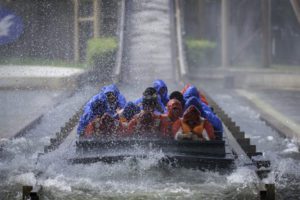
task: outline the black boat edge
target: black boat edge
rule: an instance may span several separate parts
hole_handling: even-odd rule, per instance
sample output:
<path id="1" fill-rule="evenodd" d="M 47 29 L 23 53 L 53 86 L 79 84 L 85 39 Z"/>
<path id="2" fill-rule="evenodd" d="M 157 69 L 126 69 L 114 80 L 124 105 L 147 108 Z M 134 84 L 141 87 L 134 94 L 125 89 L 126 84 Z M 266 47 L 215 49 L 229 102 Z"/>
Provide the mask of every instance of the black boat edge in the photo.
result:
<path id="1" fill-rule="evenodd" d="M 166 139 L 159 138 L 155 139 L 151 138 L 147 138 L 143 139 L 139 138 L 110 139 L 106 140 L 94 139 L 89 139 L 79 138 L 76 142 L 76 157 L 68 159 L 70 164 L 90 164 L 100 162 L 111 164 L 118 162 L 121 162 L 127 159 L 144 159 L 150 156 L 146 152 L 150 150 L 163 153 L 163 156 L 159 159 L 158 164 L 161 166 L 165 165 L 175 167 L 193 168 L 202 170 L 221 171 L 228 170 L 230 171 L 235 168 L 234 165 L 235 158 L 232 152 L 228 146 L 225 140 L 203 141 L 193 141 L 189 140 L 177 141 L 173 139 Z M 145 150 L 140 153 L 138 152 L 133 154 L 126 151 L 135 148 L 140 148 Z M 115 154 L 111 153 L 107 154 L 107 152 L 113 152 L 118 151 L 119 153 Z"/>

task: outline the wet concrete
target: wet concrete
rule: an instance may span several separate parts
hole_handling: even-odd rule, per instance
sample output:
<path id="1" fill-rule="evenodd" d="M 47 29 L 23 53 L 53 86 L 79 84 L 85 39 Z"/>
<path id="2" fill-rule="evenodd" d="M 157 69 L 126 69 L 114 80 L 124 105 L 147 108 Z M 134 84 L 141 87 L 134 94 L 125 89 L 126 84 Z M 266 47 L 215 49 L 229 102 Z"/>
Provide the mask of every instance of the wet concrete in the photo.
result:
<path id="1" fill-rule="evenodd" d="M 0 109 L 0 138 L 9 138 L 13 137 L 32 122 L 44 114 L 51 110 L 54 105 L 62 98 L 63 94 L 69 93 L 67 91 L 59 90 L 49 90 L 51 91 L 43 90 L 0 90 L 0 102 L 1 100 Z"/>
<path id="2" fill-rule="evenodd" d="M 282 137 L 279 133 L 263 121 L 261 119 L 260 115 L 260 110 L 255 109 L 247 99 L 240 95 L 236 90 L 220 88 L 210 88 L 209 85 L 202 85 L 210 95 L 235 122 L 239 126 L 241 130 L 245 132 L 246 137 L 250 138 L 250 143 L 256 145 L 258 151 L 263 153 L 262 159 L 271 160 L 271 167 L 272 171 L 266 179 L 264 179 L 264 182 L 275 183 L 276 191 L 276 199 L 299 199 L 299 192 L 300 187 L 299 183 L 300 177 L 299 171 L 300 171 L 299 165 L 300 161 L 299 147 L 296 141 L 292 139 Z M 294 95 L 290 97 L 286 96 L 275 98 L 277 99 L 274 103 L 279 103 L 285 99 L 289 100 L 293 103 Z M 265 99 L 269 101 L 274 98 L 273 93 L 263 92 Z M 286 109 L 290 106 L 282 107 L 280 109 Z M 291 110 L 294 105 L 290 105 Z M 197 85 L 197 81 L 193 83 Z M 287 111 L 286 114 L 290 114 Z"/>
<path id="3" fill-rule="evenodd" d="M 231 88 L 269 88 L 277 90 L 278 89 L 282 89 L 299 90 L 300 80 L 300 70 L 282 69 L 270 69 L 255 67 L 257 68 L 244 68 L 240 67 L 232 68 L 234 67 L 228 68 L 215 67 L 207 68 L 193 68 L 189 69 L 190 72 L 188 78 L 203 81 L 210 81 L 210 83 L 215 85 L 215 81 L 219 87 L 225 86 Z"/>
<path id="4" fill-rule="evenodd" d="M 258 95 L 261 99 L 270 105 L 281 113 L 294 121 L 299 124 L 300 124 L 300 91 L 294 90 L 290 90 L 270 89 L 262 89 L 260 90 L 251 90 L 251 92 L 253 92 Z"/>
<path id="5" fill-rule="evenodd" d="M 78 86 L 77 77 L 84 72 L 82 69 L 59 67 L 35 66 L 25 66 L 1 65 L 0 70 L 0 138 L 12 138 L 17 134 L 26 132 L 28 128 L 40 119 L 44 114 L 49 112 L 54 106 L 72 93 Z"/>
<path id="6" fill-rule="evenodd" d="M 267 102 L 263 99 L 257 94 L 248 90 L 236 90 L 237 94 L 248 100 L 252 107 L 258 110 L 261 119 L 282 135 L 282 136 L 292 138 L 300 142 L 300 135 L 299 133 L 300 127 L 296 121 L 291 118 L 291 114 L 292 113 L 288 112 L 288 108 L 293 109 L 293 103 L 290 107 L 288 106 L 281 106 L 281 104 L 287 104 L 281 100 L 287 97 L 285 95 L 279 96 L 275 98 L 270 95 L 265 95 L 265 99 L 269 102 Z M 277 99 L 277 103 L 275 100 L 275 105 L 270 104 L 270 99 Z M 280 110 L 277 108 L 281 108 Z"/>
<path id="7" fill-rule="evenodd" d="M 13 89 L 17 88 L 24 89 L 36 88 L 41 89 L 51 89 L 58 90 L 62 88 L 68 88 L 73 89 L 77 87 L 77 81 L 76 83 L 77 78 L 84 72 L 82 69 L 71 68 L 59 67 L 35 66 L 15 66 L 5 65 L 7 66 L 0 65 L 0 89 Z"/>

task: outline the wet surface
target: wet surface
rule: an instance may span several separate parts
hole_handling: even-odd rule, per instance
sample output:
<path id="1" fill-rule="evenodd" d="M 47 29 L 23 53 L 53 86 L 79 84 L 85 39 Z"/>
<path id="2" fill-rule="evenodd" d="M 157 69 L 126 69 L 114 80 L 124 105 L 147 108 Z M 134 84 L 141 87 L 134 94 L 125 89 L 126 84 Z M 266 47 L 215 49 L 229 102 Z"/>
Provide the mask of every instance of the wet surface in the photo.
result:
<path id="1" fill-rule="evenodd" d="M 99 90 L 98 87 L 86 87 L 59 104 L 45 115 L 39 125 L 33 129 L 24 137 L 12 140 L 3 140 L 1 141 L 5 146 L 1 154 L 0 172 L 2 181 L 0 185 L 1 196 L 5 199 L 11 199 L 20 198 L 21 194 L 21 185 L 27 184 L 32 185 L 36 184 L 43 185 L 43 199 L 50 199 L 122 199 L 126 198 L 131 199 L 197 199 L 201 198 L 216 199 L 237 199 L 235 198 L 257 199 L 256 180 L 250 177 L 253 171 L 243 167 L 241 167 L 229 174 L 220 174 L 219 172 L 167 167 L 161 169 L 159 161 L 164 155 L 160 153 L 153 153 L 149 152 L 149 158 L 145 159 L 134 160 L 128 159 L 123 162 L 110 165 L 99 163 L 88 165 L 71 165 L 67 163 L 66 158 L 72 145 L 74 145 L 73 140 L 66 140 L 58 150 L 38 158 L 38 153 L 43 152 L 43 148 L 55 134 L 68 118 L 88 99 Z M 135 99 L 140 94 L 129 85 L 120 87 L 121 92 L 130 100 Z M 173 88 L 179 89 L 177 85 L 169 84 Z M 74 134 L 73 138 L 77 138 Z"/>
<path id="2" fill-rule="evenodd" d="M 0 109 L 0 138 L 7 138 L 12 137 L 19 131 L 35 119 L 43 114 L 48 112 L 59 100 L 60 96 L 69 92 L 58 90 L 51 91 L 43 90 L 0 90 L 0 102 L 1 100 Z"/>
<path id="3" fill-rule="evenodd" d="M 276 89 L 278 90 L 270 89 L 265 89 L 263 90 L 253 90 L 253 92 L 257 94 L 260 98 L 284 115 L 289 118 L 293 120 L 297 123 L 299 124 L 300 122 L 300 91 L 290 90 L 284 90 Z"/>
<path id="4" fill-rule="evenodd" d="M 93 95 L 99 91 L 99 87 L 85 87 L 50 110 L 42 119 L 41 123 L 24 137 L 12 140 L 1 140 L 5 147 L 1 154 L 1 160 L 0 169 L 2 181 L 0 185 L 2 196 L 6 199 L 20 198 L 21 185 L 28 184 L 38 184 L 43 185 L 43 199 L 125 199 L 200 199 L 257 199 L 256 180 L 252 175 L 253 171 L 245 167 L 240 167 L 228 174 L 222 174 L 218 172 L 166 167 L 161 169 L 158 161 L 165 155 L 158 153 L 149 153 L 149 159 L 129 160 L 111 165 L 100 163 L 86 165 L 69 165 L 66 159 L 77 135 L 67 141 L 57 150 L 39 158 L 37 163 L 38 153 L 43 151 L 43 146 L 49 144 L 49 140 L 78 108 Z M 231 90 L 208 90 L 212 96 L 237 123 L 246 132 L 246 136 L 251 138 L 251 143 L 257 145 L 257 149 L 264 153 L 263 157 L 272 161 L 272 172 L 265 182 L 275 182 L 277 191 L 275 196 L 279 199 L 298 199 L 300 188 L 299 183 L 300 159 L 296 144 L 290 140 L 281 138 L 277 133 L 260 120 L 258 113 L 250 107 L 246 101 Z M 123 85 L 119 88 L 129 101 L 141 96 L 140 89 L 136 89 L 129 85 Z M 182 89 L 178 85 L 167 82 L 171 89 Z"/>
<path id="5" fill-rule="evenodd" d="M 149 158 L 134 160 L 130 159 L 111 165 L 100 163 L 85 165 L 70 165 L 66 160 L 77 134 L 71 135 L 59 149 L 43 156 L 39 157 L 38 153 L 43 152 L 44 147 L 66 121 L 92 96 L 98 92 L 100 88 L 96 86 L 85 86 L 49 109 L 36 127 L 32 129 L 23 137 L 10 140 L 2 139 L 0 143 L 2 147 L 0 154 L 0 199 L 21 199 L 22 185 L 43 185 L 42 199 L 49 199 L 257 199 L 258 193 L 256 186 L 257 181 L 253 175 L 253 170 L 246 167 L 239 166 L 232 172 L 223 175 L 217 171 L 201 171 L 196 169 L 174 168 L 168 166 L 161 168 L 158 162 L 164 155 L 160 153 L 149 152 Z M 250 107 L 247 101 L 236 94 L 233 90 L 211 89 L 202 85 L 222 108 L 231 116 L 251 140 L 251 143 L 257 145 L 257 150 L 263 152 L 263 158 L 270 160 L 272 164 L 272 172 L 264 182 L 276 184 L 276 199 L 299 199 L 300 193 L 300 159 L 298 146 L 291 140 L 282 138 L 273 130 L 260 120 L 258 112 Z M 126 78 L 136 81 L 130 84 L 120 86 L 121 92 L 130 100 L 134 100 L 140 96 L 145 87 L 150 86 L 147 81 L 156 78 L 170 79 L 170 72 L 170 36 L 168 30 L 168 9 L 166 1 L 158 3 L 162 1 L 145 2 L 135 5 L 132 17 L 137 21 L 133 25 L 131 44 L 135 49 L 129 53 L 132 70 L 131 77 Z M 177 84 L 168 82 L 169 92 L 182 89 Z M 41 95 L 41 101 L 48 105 L 49 100 Z M 151 34 L 159 30 L 158 34 Z M 149 12 L 148 7 L 154 11 Z M 142 47 L 149 46 L 147 50 Z M 15 95 L 11 94 L 9 100 Z M 155 42 L 154 46 L 148 45 Z M 30 95 L 26 98 L 30 101 Z M 145 68 L 139 69 L 140 65 Z M 18 99 L 18 94 L 14 97 Z"/>
<path id="6" fill-rule="evenodd" d="M 247 137 L 251 138 L 251 144 L 255 144 L 257 146 L 257 150 L 263 153 L 263 158 L 271 161 L 272 171 L 269 176 L 269 177 L 263 181 L 275 183 L 276 189 L 276 197 L 279 199 L 298 199 L 300 196 L 300 180 L 300 156 L 298 143 L 291 139 L 286 139 L 281 136 L 258 117 L 260 112 L 252 108 L 247 100 L 237 94 L 234 90 L 218 89 L 211 89 L 207 88 L 207 91 L 213 98 L 240 127 L 242 131 L 245 131 Z M 288 97 L 277 98 L 277 103 L 280 98 L 282 100 Z M 268 96 L 265 96 L 266 99 L 272 97 Z"/>
<path id="7" fill-rule="evenodd" d="M 172 40 L 170 13 L 172 12 L 170 8 L 168 0 L 156 0 L 148 1 L 134 0 L 132 1 L 128 1 L 128 6 L 126 19 L 127 21 L 125 34 L 127 39 L 125 42 L 126 46 L 129 47 L 125 54 L 128 66 L 126 80 L 133 80 L 139 82 L 151 81 L 154 79 L 163 77 L 170 80 L 174 77 L 173 71 L 174 66 L 171 52 L 171 38 Z"/>

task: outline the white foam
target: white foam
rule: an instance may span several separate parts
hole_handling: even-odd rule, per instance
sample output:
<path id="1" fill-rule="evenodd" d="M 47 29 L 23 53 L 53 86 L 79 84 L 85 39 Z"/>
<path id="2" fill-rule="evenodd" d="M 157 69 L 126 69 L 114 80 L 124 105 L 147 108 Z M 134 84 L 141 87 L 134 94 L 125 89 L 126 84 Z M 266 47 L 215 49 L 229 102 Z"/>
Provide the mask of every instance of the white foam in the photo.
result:
<path id="1" fill-rule="evenodd" d="M 65 177 L 62 175 L 60 175 L 54 178 L 49 178 L 44 181 L 43 185 L 46 187 L 53 187 L 62 191 L 71 192 L 72 190 L 71 186 L 66 181 Z"/>
<path id="2" fill-rule="evenodd" d="M 16 176 L 10 177 L 9 182 L 20 183 L 18 184 L 27 185 L 35 185 L 36 181 L 36 180 L 35 176 L 33 172 L 29 172 L 27 173 L 21 174 Z"/>
<path id="3" fill-rule="evenodd" d="M 299 148 L 297 144 L 293 143 L 289 143 L 286 145 L 286 149 L 284 149 L 282 153 L 286 154 L 287 153 L 299 153 Z"/>
<path id="4" fill-rule="evenodd" d="M 274 139 L 274 137 L 272 136 L 267 136 L 267 140 L 269 141 L 273 141 Z"/>
<path id="5" fill-rule="evenodd" d="M 253 170 L 246 167 L 241 167 L 237 169 L 237 170 L 227 177 L 227 182 L 230 184 L 237 184 L 250 185 L 248 184 L 253 183 L 257 180 L 254 174 Z"/>

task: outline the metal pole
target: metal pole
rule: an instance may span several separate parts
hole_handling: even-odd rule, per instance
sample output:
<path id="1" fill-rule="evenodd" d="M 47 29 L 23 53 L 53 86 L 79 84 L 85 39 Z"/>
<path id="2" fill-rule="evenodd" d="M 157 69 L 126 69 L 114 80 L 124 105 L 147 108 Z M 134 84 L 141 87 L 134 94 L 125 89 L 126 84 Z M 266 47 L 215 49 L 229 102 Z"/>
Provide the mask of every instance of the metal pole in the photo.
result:
<path id="1" fill-rule="evenodd" d="M 300 1 L 298 0 L 290 0 L 290 4 L 291 3 L 296 16 L 299 23 L 300 23 Z"/>
<path id="2" fill-rule="evenodd" d="M 100 12 L 100 4 L 99 0 L 94 0 L 93 6 L 94 18 L 94 38 L 99 38 L 100 36 L 100 23 L 99 25 L 100 18 L 99 20 Z"/>
<path id="3" fill-rule="evenodd" d="M 262 0 L 262 18 L 263 16 L 262 22 L 263 42 L 262 40 L 263 48 L 263 55 L 262 53 L 263 59 L 263 67 L 270 67 L 271 63 L 271 0 Z"/>
<path id="4" fill-rule="evenodd" d="M 182 78 L 186 78 L 184 77 L 186 76 L 188 71 L 186 67 L 183 53 L 183 48 L 182 34 L 181 17 L 180 3 L 179 1 L 181 0 L 175 0 L 175 7 L 176 25 L 176 33 L 178 49 L 178 62 L 180 70 L 180 74 Z"/>
<path id="5" fill-rule="evenodd" d="M 224 68 L 228 67 L 229 63 L 229 59 L 228 42 L 228 20 L 229 8 L 229 4 L 228 0 L 222 0 L 221 5 L 221 46 L 222 44 L 221 49 L 222 63 L 222 67 Z"/>
<path id="6" fill-rule="evenodd" d="M 79 61 L 79 29 L 78 12 L 79 4 L 78 0 L 73 0 L 74 4 L 74 61 L 77 62 Z"/>

